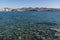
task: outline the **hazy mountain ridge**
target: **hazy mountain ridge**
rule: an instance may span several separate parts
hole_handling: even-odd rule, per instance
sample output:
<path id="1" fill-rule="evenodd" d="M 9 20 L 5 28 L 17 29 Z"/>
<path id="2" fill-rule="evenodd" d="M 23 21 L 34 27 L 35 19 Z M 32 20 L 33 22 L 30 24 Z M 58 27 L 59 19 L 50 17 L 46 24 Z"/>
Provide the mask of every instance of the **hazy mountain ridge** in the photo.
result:
<path id="1" fill-rule="evenodd" d="M 60 8 L 35 8 L 30 7 L 26 8 L 0 8 L 0 11 L 60 11 Z"/>

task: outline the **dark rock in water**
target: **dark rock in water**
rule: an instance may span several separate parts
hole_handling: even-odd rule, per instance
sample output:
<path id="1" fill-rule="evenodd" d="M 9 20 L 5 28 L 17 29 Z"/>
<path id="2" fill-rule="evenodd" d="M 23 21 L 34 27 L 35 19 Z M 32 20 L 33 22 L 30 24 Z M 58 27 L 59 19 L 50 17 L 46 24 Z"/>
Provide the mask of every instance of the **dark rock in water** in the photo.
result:
<path id="1" fill-rule="evenodd" d="M 39 24 L 44 25 L 52 26 L 53 25 L 58 25 L 56 23 L 48 22 L 42 22 L 40 23 L 35 23 L 39 25 Z"/>

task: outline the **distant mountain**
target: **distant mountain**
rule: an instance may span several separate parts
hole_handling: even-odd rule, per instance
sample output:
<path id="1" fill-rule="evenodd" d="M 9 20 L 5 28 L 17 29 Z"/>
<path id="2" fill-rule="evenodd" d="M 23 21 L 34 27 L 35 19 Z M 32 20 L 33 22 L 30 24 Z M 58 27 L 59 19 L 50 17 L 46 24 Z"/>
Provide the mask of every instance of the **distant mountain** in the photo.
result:
<path id="1" fill-rule="evenodd" d="M 30 7 L 28 8 L 14 8 L 16 9 L 10 8 L 1 8 L 0 11 L 60 11 L 60 8 L 34 8 Z"/>

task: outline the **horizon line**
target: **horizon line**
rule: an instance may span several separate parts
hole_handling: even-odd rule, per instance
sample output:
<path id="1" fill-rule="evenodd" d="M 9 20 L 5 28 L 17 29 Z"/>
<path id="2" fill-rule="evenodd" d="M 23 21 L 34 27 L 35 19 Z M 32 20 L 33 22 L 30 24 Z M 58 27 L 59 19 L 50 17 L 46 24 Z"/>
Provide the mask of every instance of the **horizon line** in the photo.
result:
<path id="1" fill-rule="evenodd" d="M 13 7 L 16 8 L 60 8 L 60 7 Z M 12 7 L 0 7 L 1 8 L 14 8 Z"/>

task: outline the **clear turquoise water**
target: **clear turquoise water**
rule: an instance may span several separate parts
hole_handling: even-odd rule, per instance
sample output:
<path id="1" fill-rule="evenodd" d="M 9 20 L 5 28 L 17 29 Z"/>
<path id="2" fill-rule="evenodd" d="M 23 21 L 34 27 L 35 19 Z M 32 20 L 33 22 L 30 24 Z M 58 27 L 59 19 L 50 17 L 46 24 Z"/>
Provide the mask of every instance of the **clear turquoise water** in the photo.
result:
<path id="1" fill-rule="evenodd" d="M 55 22 L 57 25 L 59 25 L 59 26 L 56 26 L 57 27 L 59 27 L 60 26 L 60 20 L 60 12 L 39 12 L 33 11 L 30 11 L 26 12 L 0 12 L 0 39 L 3 40 L 2 38 L 5 38 L 9 39 L 9 37 L 13 38 L 14 36 L 14 40 L 19 38 L 20 35 L 22 38 L 22 39 L 26 40 L 23 38 L 25 34 L 26 37 L 26 35 L 29 36 L 27 35 L 31 33 L 31 35 L 34 36 L 32 34 L 35 33 L 37 34 L 40 30 L 43 30 L 44 32 L 53 33 L 55 32 L 51 31 L 51 32 L 47 29 L 50 29 L 50 26 L 55 27 Z M 39 25 L 41 24 L 45 24 L 43 25 Z M 49 26 L 44 26 L 47 25 Z M 43 35 L 45 35 L 48 33 L 45 34 Z M 52 26 L 52 24 L 53 24 L 53 25 Z M 48 32 L 48 31 L 49 31 L 50 32 Z M 53 34 L 52 33 L 52 35 L 53 35 Z M 4 40 L 5 40 L 6 39 L 4 39 Z"/>
<path id="2" fill-rule="evenodd" d="M 11 29 L 9 30 L 16 28 L 15 26 L 19 27 L 26 26 L 27 24 L 28 27 L 34 24 L 35 25 L 37 23 L 43 22 L 47 22 L 58 23 L 56 24 L 60 25 L 60 12 L 37 12 L 33 11 L 30 11 L 26 12 L 0 12 L 0 31 L 5 31 L 5 29 L 7 33 L 7 30 Z"/>

